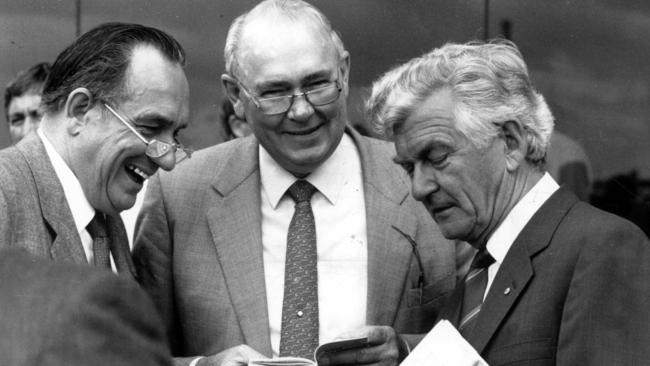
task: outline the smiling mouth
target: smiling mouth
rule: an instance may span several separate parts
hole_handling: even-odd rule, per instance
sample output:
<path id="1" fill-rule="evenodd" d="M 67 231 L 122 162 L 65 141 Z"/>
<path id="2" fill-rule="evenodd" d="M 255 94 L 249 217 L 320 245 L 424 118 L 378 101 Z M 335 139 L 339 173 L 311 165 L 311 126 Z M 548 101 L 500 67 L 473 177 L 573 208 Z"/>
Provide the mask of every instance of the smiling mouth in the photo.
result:
<path id="1" fill-rule="evenodd" d="M 129 177 L 137 183 L 139 184 L 143 184 L 145 180 L 149 178 L 151 176 L 150 175 L 144 172 L 144 171 L 137 167 L 133 165 L 130 164 L 126 166 L 126 173 L 127 171 Z"/>
<path id="2" fill-rule="evenodd" d="M 292 135 L 300 136 L 304 135 L 308 135 L 316 131 L 321 127 L 322 127 L 322 124 L 320 124 L 310 129 L 303 130 L 299 131 L 286 131 L 287 134 Z"/>

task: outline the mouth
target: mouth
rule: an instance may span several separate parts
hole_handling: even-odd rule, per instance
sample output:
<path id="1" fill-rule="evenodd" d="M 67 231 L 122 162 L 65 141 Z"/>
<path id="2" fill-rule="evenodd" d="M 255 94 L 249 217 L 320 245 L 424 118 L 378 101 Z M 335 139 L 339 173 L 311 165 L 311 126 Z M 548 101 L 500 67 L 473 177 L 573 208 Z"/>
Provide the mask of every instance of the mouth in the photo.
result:
<path id="1" fill-rule="evenodd" d="M 454 207 L 453 205 L 436 205 L 431 210 L 434 216 L 440 215 L 445 213 L 448 210 Z"/>
<path id="2" fill-rule="evenodd" d="M 141 185 L 145 182 L 144 181 L 150 177 L 150 174 L 146 173 L 146 172 L 132 164 L 128 164 L 125 169 L 127 173 L 128 176 L 135 182 Z"/>
<path id="3" fill-rule="evenodd" d="M 322 124 L 320 124 L 312 128 L 296 131 L 286 131 L 285 133 L 289 135 L 300 136 L 308 135 L 313 133 L 322 127 Z"/>

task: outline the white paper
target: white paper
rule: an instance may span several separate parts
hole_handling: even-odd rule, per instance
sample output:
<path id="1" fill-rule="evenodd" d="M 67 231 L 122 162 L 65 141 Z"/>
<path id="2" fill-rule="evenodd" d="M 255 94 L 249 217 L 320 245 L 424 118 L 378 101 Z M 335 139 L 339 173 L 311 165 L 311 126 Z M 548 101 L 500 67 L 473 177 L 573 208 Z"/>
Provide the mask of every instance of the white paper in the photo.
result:
<path id="1" fill-rule="evenodd" d="M 411 352 L 399 366 L 489 366 L 475 350 L 462 336 L 450 322 L 446 320 L 440 320 L 434 327 Z"/>

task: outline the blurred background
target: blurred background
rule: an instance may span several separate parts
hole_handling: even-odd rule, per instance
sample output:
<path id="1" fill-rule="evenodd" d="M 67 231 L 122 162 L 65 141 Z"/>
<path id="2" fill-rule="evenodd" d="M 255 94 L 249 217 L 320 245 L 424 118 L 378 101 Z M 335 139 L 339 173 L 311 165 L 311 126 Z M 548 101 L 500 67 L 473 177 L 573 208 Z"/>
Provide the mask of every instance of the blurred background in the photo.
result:
<path id="1" fill-rule="evenodd" d="M 613 212 L 632 218 L 642 226 L 650 224 L 650 82 L 650 0 L 568 0 L 546 1 L 496 0 L 357 0 L 335 1 L 313 0 L 314 4 L 326 14 L 339 32 L 352 57 L 350 109 L 350 121 L 363 128 L 362 102 L 373 80 L 391 67 L 447 42 L 458 42 L 502 36 L 512 39 L 522 51 L 538 88 L 546 98 L 556 118 L 556 129 L 583 149 L 590 162 L 588 200 Z M 6 85 L 18 72 L 40 61 L 50 61 L 80 33 L 106 21 L 136 22 L 160 28 L 177 38 L 187 51 L 188 62 L 186 70 L 191 90 L 192 124 L 181 136 L 183 141 L 198 149 L 223 141 L 226 137 L 218 118 L 223 94 L 219 77 L 223 70 L 222 53 L 227 29 L 234 18 L 258 2 L 249 0 L 188 0 L 184 1 L 140 0 L 0 0 L 0 82 Z M 0 149 L 10 145 L 6 122 L 0 128 Z"/>

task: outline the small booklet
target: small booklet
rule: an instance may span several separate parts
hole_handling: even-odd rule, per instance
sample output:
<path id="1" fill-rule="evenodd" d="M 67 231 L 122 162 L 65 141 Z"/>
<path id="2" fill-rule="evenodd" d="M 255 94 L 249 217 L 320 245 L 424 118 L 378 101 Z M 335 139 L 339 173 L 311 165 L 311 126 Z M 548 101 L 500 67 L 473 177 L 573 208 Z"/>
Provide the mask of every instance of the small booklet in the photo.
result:
<path id="1" fill-rule="evenodd" d="M 249 361 L 248 366 L 316 366 L 318 365 L 317 361 L 325 355 L 351 349 L 367 347 L 368 345 L 368 340 L 366 336 L 362 338 L 358 338 L 339 340 L 322 344 L 318 346 L 314 353 L 314 358 L 316 361 L 303 358 L 291 357 L 283 357 L 271 359 L 254 359 Z"/>
<path id="2" fill-rule="evenodd" d="M 400 366 L 442 365 L 447 366 L 489 366 L 476 351 L 462 336 L 452 324 L 446 320 L 440 320 L 433 328 L 420 342 L 402 362 Z"/>

